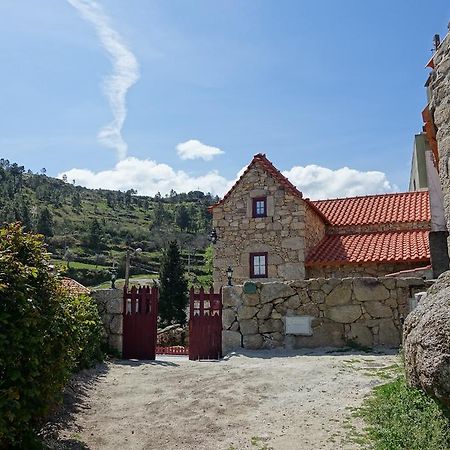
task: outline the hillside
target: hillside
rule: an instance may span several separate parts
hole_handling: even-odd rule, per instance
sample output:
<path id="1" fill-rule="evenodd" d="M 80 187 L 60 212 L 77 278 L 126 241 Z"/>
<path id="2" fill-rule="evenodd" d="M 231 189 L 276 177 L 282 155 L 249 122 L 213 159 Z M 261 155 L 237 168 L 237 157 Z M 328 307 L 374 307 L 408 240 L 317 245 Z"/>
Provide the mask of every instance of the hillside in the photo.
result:
<path id="1" fill-rule="evenodd" d="M 0 158 L 0 223 L 20 221 L 26 229 L 44 234 L 55 265 L 69 265 L 68 274 L 86 285 L 94 285 L 110 279 L 110 270 L 113 266 L 118 268 L 120 277 L 123 273 L 126 249 L 142 248 L 142 252 L 133 257 L 131 274 L 154 274 L 158 272 L 160 254 L 168 241 L 175 239 L 179 242 L 186 264 L 191 271 L 191 281 L 196 281 L 194 275 L 205 282 L 204 261 L 204 252 L 209 243 L 208 236 L 211 229 L 211 217 L 206 208 L 218 199 L 199 191 L 179 194 L 173 191 L 165 197 L 158 194 L 153 197 L 139 195 L 134 189 L 124 192 L 99 189 L 89 189 L 76 185 L 76 180 L 59 180 L 45 175 L 45 168 L 40 174 L 36 174 L 15 163 Z"/>

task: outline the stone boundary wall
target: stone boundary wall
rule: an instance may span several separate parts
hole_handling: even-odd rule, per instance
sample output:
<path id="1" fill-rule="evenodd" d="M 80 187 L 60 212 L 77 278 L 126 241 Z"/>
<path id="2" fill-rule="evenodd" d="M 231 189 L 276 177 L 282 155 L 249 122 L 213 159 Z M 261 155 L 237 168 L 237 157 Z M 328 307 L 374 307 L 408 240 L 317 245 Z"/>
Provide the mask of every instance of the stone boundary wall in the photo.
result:
<path id="1" fill-rule="evenodd" d="M 358 278 L 321 278 L 297 281 L 264 283 L 258 282 L 247 282 L 242 286 L 223 287 L 223 354 L 241 348 L 252 349 L 322 347 L 342 347 L 351 343 L 366 347 L 398 347 L 401 341 L 401 316 L 406 317 L 409 312 L 409 298 L 413 297 L 414 293 L 426 290 L 433 282 L 417 278 L 384 278 L 362 277 Z M 308 324 L 309 331 L 302 331 L 302 335 L 286 333 L 287 321 L 291 330 L 292 322 L 298 320 Z"/>
<path id="2" fill-rule="evenodd" d="M 122 351 L 123 321 L 122 310 L 123 312 L 123 293 L 121 289 L 101 289 L 103 290 L 92 291 L 91 295 L 96 302 L 103 325 L 104 329 L 104 338 L 108 346 L 108 348 L 117 352 L 121 355 Z"/>

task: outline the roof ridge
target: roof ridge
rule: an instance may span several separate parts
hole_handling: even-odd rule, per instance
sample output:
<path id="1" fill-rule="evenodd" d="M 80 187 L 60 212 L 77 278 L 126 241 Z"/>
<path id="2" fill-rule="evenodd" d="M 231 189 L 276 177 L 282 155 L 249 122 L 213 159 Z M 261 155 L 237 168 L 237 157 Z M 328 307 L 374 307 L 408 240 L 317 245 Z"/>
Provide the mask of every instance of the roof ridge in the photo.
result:
<path id="1" fill-rule="evenodd" d="M 363 198 L 382 197 L 394 196 L 405 195 L 415 195 L 429 193 L 428 189 L 418 191 L 411 191 L 397 192 L 377 194 L 370 194 L 357 196 L 345 197 L 339 197 L 327 199 L 309 200 L 314 203 L 325 202 L 335 201 L 342 200 L 346 200 Z"/>

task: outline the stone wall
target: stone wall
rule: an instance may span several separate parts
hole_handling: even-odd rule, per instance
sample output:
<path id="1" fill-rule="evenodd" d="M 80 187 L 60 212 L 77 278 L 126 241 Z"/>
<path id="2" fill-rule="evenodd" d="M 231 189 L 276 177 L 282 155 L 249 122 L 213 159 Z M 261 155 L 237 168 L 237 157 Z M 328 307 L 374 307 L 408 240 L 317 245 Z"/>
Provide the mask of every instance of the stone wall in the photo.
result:
<path id="1" fill-rule="evenodd" d="M 305 210 L 306 227 L 305 232 L 305 255 L 307 255 L 310 249 L 316 245 L 324 238 L 326 230 L 326 226 L 321 217 L 310 207 L 306 205 Z"/>
<path id="2" fill-rule="evenodd" d="M 104 337 L 107 344 L 110 349 L 122 354 L 123 316 L 122 318 L 123 304 L 123 294 L 121 289 L 103 289 L 101 290 L 94 291 L 90 294 L 96 302 L 104 328 Z"/>
<path id="3" fill-rule="evenodd" d="M 367 276 L 374 277 L 381 277 L 393 273 L 406 270 L 411 270 L 421 266 L 427 266 L 430 261 L 424 261 L 421 263 L 407 263 L 395 264 L 389 263 L 385 264 L 381 263 L 352 264 L 336 265 L 310 266 L 306 266 L 306 278 L 330 278 L 363 277 Z"/>
<path id="4" fill-rule="evenodd" d="M 225 353 L 237 348 L 259 349 L 279 347 L 291 348 L 314 347 L 339 347 L 353 343 L 367 347 L 383 346 L 388 347 L 397 347 L 401 341 L 401 316 L 406 317 L 409 311 L 408 299 L 416 292 L 425 290 L 431 283 L 418 278 L 362 278 L 326 279 L 322 278 L 287 282 L 274 282 L 270 283 L 248 282 L 241 286 L 225 287 L 223 291 L 223 349 Z M 293 316 L 310 323 L 310 332 L 300 335 L 286 333 L 286 324 L 293 321 Z"/>
<path id="5" fill-rule="evenodd" d="M 289 193 L 269 174 L 255 163 L 242 178 L 222 205 L 216 206 L 213 210 L 213 226 L 216 230 L 218 239 L 214 247 L 213 274 L 215 291 L 227 283 L 226 270 L 230 264 L 233 268 L 233 279 L 235 283 L 242 283 L 250 277 L 249 254 L 257 252 L 268 252 L 268 280 L 304 279 L 305 275 L 304 261 L 305 257 L 305 202 L 300 198 Z M 267 197 L 267 217 L 252 218 L 252 198 L 263 196 Z"/>
<path id="6" fill-rule="evenodd" d="M 437 130 L 436 137 L 439 155 L 439 174 L 441 181 L 443 192 L 444 206 L 447 222 L 447 228 L 450 229 L 450 34 L 448 34 L 434 55 L 433 60 L 435 68 L 430 77 L 430 99 L 429 108 L 433 115 L 434 124 Z"/>

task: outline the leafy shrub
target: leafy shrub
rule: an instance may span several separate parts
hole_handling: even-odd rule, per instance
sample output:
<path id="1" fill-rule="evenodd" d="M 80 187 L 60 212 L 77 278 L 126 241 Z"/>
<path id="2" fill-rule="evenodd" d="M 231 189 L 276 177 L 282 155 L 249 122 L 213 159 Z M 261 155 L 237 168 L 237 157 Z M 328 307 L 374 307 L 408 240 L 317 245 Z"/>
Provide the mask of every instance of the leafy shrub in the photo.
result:
<path id="1" fill-rule="evenodd" d="M 402 449 L 415 450 L 441 450 L 450 448 L 450 427 L 449 412 L 435 400 L 419 390 L 407 386 L 403 376 L 394 381 L 375 388 L 373 396 L 367 399 L 357 414 L 364 418 L 368 425 L 366 429 L 367 437 L 370 441 L 371 447 L 377 450 L 398 450 Z"/>
<path id="2" fill-rule="evenodd" d="M 72 295 L 63 288 L 57 277 L 48 271 L 48 257 L 42 236 L 24 233 L 18 223 L 0 229 L 0 448 L 33 448 L 35 442 L 35 433 L 44 418 L 59 398 L 61 390 L 74 370 L 88 365 L 100 357 L 101 325 L 96 307 L 88 297 L 79 297 Z"/>

